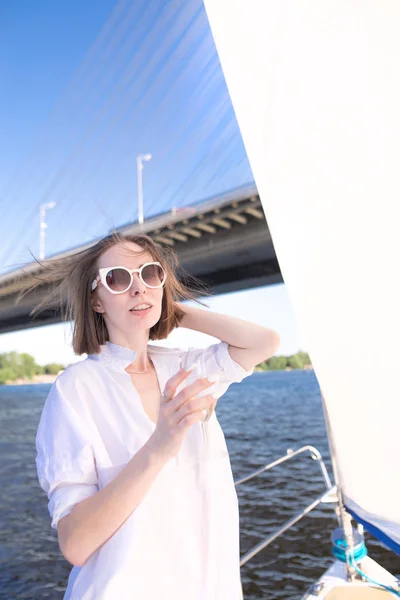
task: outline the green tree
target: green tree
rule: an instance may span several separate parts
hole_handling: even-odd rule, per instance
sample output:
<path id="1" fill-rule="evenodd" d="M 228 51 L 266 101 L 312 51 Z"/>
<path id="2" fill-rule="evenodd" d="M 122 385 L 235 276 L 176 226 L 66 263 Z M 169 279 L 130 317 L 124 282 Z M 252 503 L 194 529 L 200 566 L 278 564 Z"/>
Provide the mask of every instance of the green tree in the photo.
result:
<path id="1" fill-rule="evenodd" d="M 15 380 L 18 376 L 20 370 L 18 362 L 18 357 L 16 352 L 9 353 L 4 353 L 0 355 L 0 369 L 2 373 L 2 383 L 9 379 Z"/>
<path id="2" fill-rule="evenodd" d="M 282 370 L 286 368 L 287 366 L 287 358 L 283 356 L 273 356 L 267 361 L 268 369 L 271 370 Z"/>
<path id="3" fill-rule="evenodd" d="M 27 353 L 18 353 L 14 351 L 0 354 L 0 383 L 4 383 L 8 380 L 13 381 L 19 378 L 32 379 L 34 375 L 43 373 L 45 369 L 41 366 L 36 364 L 34 357 Z"/>
<path id="4" fill-rule="evenodd" d="M 51 363 L 44 366 L 44 373 L 46 374 L 57 375 L 60 371 L 64 370 L 64 366 L 60 364 L 56 363 Z"/>
<path id="5" fill-rule="evenodd" d="M 290 368 L 295 369 L 302 369 L 304 365 L 303 364 L 300 357 L 299 358 L 298 354 L 287 357 L 287 363 Z"/>
<path id="6" fill-rule="evenodd" d="M 21 372 L 20 376 L 28 379 L 32 379 L 36 373 L 38 365 L 36 363 L 34 358 L 30 355 L 26 353 L 19 354 L 19 359 Z"/>
<path id="7" fill-rule="evenodd" d="M 17 377 L 15 373 L 8 367 L 2 367 L 4 368 L 0 368 L 0 384 L 4 384 L 8 381 L 13 381 L 18 378 Z"/>
<path id="8" fill-rule="evenodd" d="M 308 353 L 301 351 L 293 355 L 287 356 L 272 356 L 269 360 L 261 362 L 257 367 L 257 371 L 278 370 L 283 370 L 289 367 L 293 369 L 303 369 L 305 365 L 310 365 L 311 363 Z"/>
<path id="9" fill-rule="evenodd" d="M 303 368 L 306 365 L 312 364 L 308 353 L 301 351 L 300 350 L 297 354 L 301 362 Z"/>

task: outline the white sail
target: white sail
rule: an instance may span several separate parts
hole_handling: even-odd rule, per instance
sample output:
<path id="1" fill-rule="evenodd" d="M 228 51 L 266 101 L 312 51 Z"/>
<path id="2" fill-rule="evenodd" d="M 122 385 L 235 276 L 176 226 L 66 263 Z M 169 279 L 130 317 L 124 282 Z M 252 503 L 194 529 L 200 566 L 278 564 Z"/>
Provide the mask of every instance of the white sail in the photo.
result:
<path id="1" fill-rule="evenodd" d="M 394 549 L 400 551 L 400 526 L 398 460 L 400 455 L 400 394 L 399 390 L 400 308 L 400 2 L 387 0 L 205 0 L 206 10 L 284 278 L 326 401 L 345 504 L 372 531 Z"/>

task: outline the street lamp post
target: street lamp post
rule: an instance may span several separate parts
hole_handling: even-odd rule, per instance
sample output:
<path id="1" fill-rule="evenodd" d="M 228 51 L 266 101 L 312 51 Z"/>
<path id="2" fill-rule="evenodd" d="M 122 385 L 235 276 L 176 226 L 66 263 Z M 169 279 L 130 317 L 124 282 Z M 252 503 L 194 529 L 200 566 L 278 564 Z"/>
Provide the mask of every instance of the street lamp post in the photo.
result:
<path id="1" fill-rule="evenodd" d="M 39 256 L 40 260 L 44 260 L 45 256 L 45 243 L 46 231 L 47 225 L 45 220 L 46 218 L 46 210 L 50 209 L 56 206 L 56 203 L 53 201 L 46 204 L 40 205 L 40 247 Z"/>
<path id="2" fill-rule="evenodd" d="M 139 224 L 143 224 L 143 176 L 142 174 L 144 166 L 142 162 L 151 160 L 152 156 L 149 152 L 146 154 L 141 154 L 137 155 L 137 174 L 138 196 L 138 220 Z"/>

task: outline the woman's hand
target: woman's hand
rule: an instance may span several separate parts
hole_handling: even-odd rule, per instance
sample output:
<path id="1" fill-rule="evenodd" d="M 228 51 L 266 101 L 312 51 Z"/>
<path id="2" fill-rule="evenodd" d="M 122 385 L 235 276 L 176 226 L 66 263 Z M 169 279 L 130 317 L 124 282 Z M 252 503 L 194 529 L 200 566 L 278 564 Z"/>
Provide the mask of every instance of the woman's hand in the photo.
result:
<path id="1" fill-rule="evenodd" d="M 157 425 L 148 443 L 156 452 L 160 452 L 164 457 L 173 458 L 178 452 L 190 427 L 204 418 L 204 410 L 209 410 L 216 403 L 212 395 L 205 395 L 198 398 L 195 396 L 215 383 L 204 378 L 198 378 L 192 384 L 188 385 L 175 396 L 176 388 L 190 375 L 191 371 L 182 369 L 167 381 L 161 401 Z"/>

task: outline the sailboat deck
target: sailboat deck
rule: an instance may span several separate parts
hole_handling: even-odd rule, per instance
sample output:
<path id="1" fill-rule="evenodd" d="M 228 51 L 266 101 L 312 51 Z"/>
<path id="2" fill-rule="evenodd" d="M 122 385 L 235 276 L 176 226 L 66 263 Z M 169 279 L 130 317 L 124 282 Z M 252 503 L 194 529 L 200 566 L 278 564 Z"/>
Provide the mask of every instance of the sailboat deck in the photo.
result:
<path id="1" fill-rule="evenodd" d="M 382 600 L 394 597 L 390 592 L 380 589 L 361 586 L 342 586 L 344 587 L 339 587 L 332 590 L 325 596 L 325 600 Z"/>
<path id="2" fill-rule="evenodd" d="M 346 568 L 344 563 L 339 561 L 335 561 L 328 570 L 305 596 L 302 600 L 313 600 L 318 598 L 322 600 L 386 600 L 393 599 L 394 595 L 385 589 L 358 579 L 352 582 L 346 582 Z M 381 566 L 368 556 L 365 556 L 360 563 L 360 569 L 373 580 L 396 590 L 398 583 L 395 577 L 390 574 Z"/>

